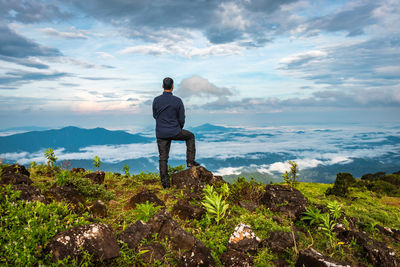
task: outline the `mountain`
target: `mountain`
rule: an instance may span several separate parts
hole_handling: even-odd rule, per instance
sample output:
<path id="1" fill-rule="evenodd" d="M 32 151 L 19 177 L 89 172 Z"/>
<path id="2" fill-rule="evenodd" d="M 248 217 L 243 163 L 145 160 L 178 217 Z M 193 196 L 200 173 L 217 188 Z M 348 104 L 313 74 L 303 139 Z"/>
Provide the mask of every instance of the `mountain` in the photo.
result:
<path id="1" fill-rule="evenodd" d="M 191 130 L 197 133 L 212 133 L 219 132 L 219 133 L 223 132 L 223 133 L 231 131 L 236 131 L 239 129 L 235 128 L 227 127 L 215 125 L 207 123 L 199 126 L 190 128 L 190 130 Z"/>
<path id="2" fill-rule="evenodd" d="M 48 148 L 50 147 L 54 149 L 63 148 L 68 152 L 77 152 L 81 148 L 94 145 L 115 145 L 120 144 L 143 143 L 152 141 L 152 138 L 142 136 L 139 134 L 131 134 L 124 131 L 112 131 L 102 128 L 86 129 L 70 126 L 61 129 L 41 131 L 34 131 L 6 136 L 0 137 L 0 153 L 17 152 L 34 152 L 44 148 Z"/>

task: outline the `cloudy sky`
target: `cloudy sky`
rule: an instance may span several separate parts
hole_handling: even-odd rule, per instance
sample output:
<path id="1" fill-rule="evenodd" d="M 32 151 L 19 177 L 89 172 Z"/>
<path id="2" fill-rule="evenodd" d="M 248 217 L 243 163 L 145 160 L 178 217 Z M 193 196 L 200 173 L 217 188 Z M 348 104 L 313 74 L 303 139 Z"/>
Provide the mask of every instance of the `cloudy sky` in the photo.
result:
<path id="1" fill-rule="evenodd" d="M 368 1 L 237 0 L 225 1 L 203 0 L 168 0 L 138 1 L 114 0 L 58 1 L 0 0 L 0 116 L 1 128 L 21 126 L 78 126 L 118 128 L 134 125 L 146 126 L 154 123 L 150 113 L 152 99 L 161 92 L 161 81 L 166 75 L 175 79 L 175 94 L 183 98 L 191 124 L 208 122 L 233 124 L 252 121 L 262 123 L 271 120 L 279 121 L 284 118 L 296 121 L 365 120 L 398 122 L 400 111 L 400 0 Z"/>

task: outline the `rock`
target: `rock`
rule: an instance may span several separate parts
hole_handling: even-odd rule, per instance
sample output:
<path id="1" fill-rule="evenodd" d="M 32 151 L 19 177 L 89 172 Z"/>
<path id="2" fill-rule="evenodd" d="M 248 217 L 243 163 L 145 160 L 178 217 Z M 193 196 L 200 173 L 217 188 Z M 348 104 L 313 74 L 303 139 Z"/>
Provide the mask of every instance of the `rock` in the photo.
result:
<path id="1" fill-rule="evenodd" d="M 102 261 L 114 258 L 119 256 L 120 250 L 113 232 L 110 226 L 102 224 L 90 224 L 88 225 L 78 226 L 58 234 L 51 239 L 48 246 L 49 250 L 53 254 L 55 261 L 61 260 L 69 256 L 73 259 L 82 260 L 82 251 L 84 250 L 93 255 L 93 261 Z"/>
<path id="2" fill-rule="evenodd" d="M 120 240 L 126 243 L 130 249 L 136 250 L 140 244 L 141 240 L 150 236 L 151 234 L 151 227 L 147 224 L 142 221 L 139 220 L 129 226 L 122 232 L 117 236 L 119 240 Z"/>
<path id="3" fill-rule="evenodd" d="M 265 189 L 265 193 L 261 200 L 262 203 L 268 208 L 273 211 L 282 212 L 288 214 L 292 218 L 299 218 L 306 209 L 307 207 L 307 200 L 304 196 L 299 190 L 285 186 L 281 185 L 266 185 Z"/>
<path id="4" fill-rule="evenodd" d="M 33 181 L 26 175 L 19 173 L 16 173 L 12 174 L 3 174 L 1 180 L 0 179 L 0 184 L 11 184 L 16 185 L 21 184 L 25 184 L 29 185 L 33 183 Z"/>
<path id="5" fill-rule="evenodd" d="M 254 233 L 251 227 L 243 223 L 241 223 L 236 226 L 234 231 L 231 235 L 228 242 L 228 246 L 226 247 L 231 248 L 245 253 L 248 252 L 255 252 L 258 248 L 259 244 L 261 241 Z"/>
<path id="6" fill-rule="evenodd" d="M 398 241 L 400 241 L 400 230 L 382 226 L 378 224 L 374 226 L 377 229 L 382 233 L 393 238 Z"/>
<path id="7" fill-rule="evenodd" d="M 272 263 L 274 267 L 286 267 L 290 266 L 285 260 L 279 259 L 275 259 L 277 260 L 273 260 Z"/>
<path id="8" fill-rule="evenodd" d="M 204 243 L 196 238 L 191 234 L 183 230 L 176 221 L 172 219 L 171 215 L 164 209 L 152 217 L 148 223 L 151 228 L 151 233 L 158 233 L 158 238 L 162 239 L 166 237 L 170 240 L 173 246 L 177 250 L 187 250 L 182 256 L 180 260 L 180 266 L 214 266 L 215 263 L 212 257 L 210 249 L 205 246 Z"/>
<path id="9" fill-rule="evenodd" d="M 269 238 L 265 241 L 273 253 L 281 254 L 285 252 L 287 248 L 290 248 L 294 246 L 294 241 L 293 236 L 291 232 L 276 231 L 271 233 Z M 298 239 L 298 238 L 295 234 L 295 238 Z"/>
<path id="10" fill-rule="evenodd" d="M 196 206 L 189 203 L 189 201 L 180 199 L 174 206 L 172 210 L 172 213 L 177 215 L 183 220 L 194 220 L 192 219 L 200 220 L 202 216 L 205 212 L 205 209 L 202 207 Z"/>
<path id="11" fill-rule="evenodd" d="M 30 175 L 29 171 L 26 170 L 25 166 L 17 164 L 12 164 L 14 165 L 7 166 L 3 168 L 2 173 L 2 177 L 3 175 L 16 174 L 20 174 L 25 175 L 29 177 L 30 177 Z"/>
<path id="12" fill-rule="evenodd" d="M 351 267 L 351 265 L 346 263 L 336 261 L 333 259 L 327 256 L 325 256 L 318 252 L 312 248 L 308 248 L 310 249 L 303 250 L 299 252 L 299 256 L 295 265 L 297 267 Z"/>
<path id="13" fill-rule="evenodd" d="M 258 206 L 256 203 L 251 202 L 239 201 L 238 203 L 240 207 L 241 207 L 251 212 L 255 212 Z"/>
<path id="14" fill-rule="evenodd" d="M 94 183 L 99 184 L 103 184 L 104 182 L 105 176 L 105 172 L 101 171 L 100 172 L 96 172 L 90 173 L 85 175 L 84 177 L 89 179 L 93 181 Z"/>
<path id="15" fill-rule="evenodd" d="M 64 201 L 72 204 L 76 206 L 76 207 L 79 206 L 79 203 L 85 204 L 85 200 L 81 193 L 74 188 L 73 186 L 69 185 L 67 186 L 53 186 L 50 190 L 46 192 L 46 196 L 53 199 L 57 201 Z"/>
<path id="16" fill-rule="evenodd" d="M 152 191 L 146 189 L 144 190 L 143 190 L 134 196 L 129 200 L 128 207 L 134 209 L 136 208 L 136 204 L 139 204 L 146 203 L 146 201 L 156 204 L 153 206 L 165 206 L 164 202 L 159 199 Z"/>
<path id="17" fill-rule="evenodd" d="M 206 184 L 213 184 L 224 183 L 223 179 L 219 176 L 215 176 L 208 170 L 201 166 L 192 167 L 183 171 L 178 172 L 174 174 L 172 174 L 171 179 L 171 185 L 175 186 L 179 189 L 186 189 L 193 190 L 196 194 L 202 193 L 202 190 Z"/>
<path id="18" fill-rule="evenodd" d="M 339 233 L 338 238 L 350 242 L 354 238 L 360 246 L 364 248 L 365 256 L 370 262 L 373 266 L 392 267 L 400 266 L 400 262 L 398 258 L 396 258 L 395 251 L 387 247 L 384 243 L 376 241 L 369 237 L 366 233 L 353 231 L 354 230 L 346 230 L 348 231 L 343 231 Z"/>
<path id="19" fill-rule="evenodd" d="M 82 173 L 86 171 L 84 168 L 72 168 L 71 171 L 71 173 Z"/>
<path id="20" fill-rule="evenodd" d="M 40 189 L 26 184 L 16 184 L 18 185 L 14 185 L 14 190 L 17 191 L 21 191 L 19 199 L 21 200 L 30 201 L 39 201 L 46 204 L 47 202 L 45 196 L 41 193 Z"/>
<path id="21" fill-rule="evenodd" d="M 231 248 L 225 251 L 221 256 L 221 261 L 224 267 L 225 266 L 239 266 L 248 267 L 253 266 L 253 262 L 252 258 L 245 253 Z"/>
<path id="22" fill-rule="evenodd" d="M 145 246 L 140 249 L 140 251 L 148 251 L 141 255 L 140 254 L 140 259 L 149 266 L 153 265 L 156 260 L 159 264 L 164 262 L 163 260 L 166 253 L 164 246 L 157 242 L 156 242 Z"/>
<path id="23" fill-rule="evenodd" d="M 107 209 L 103 201 L 99 200 L 96 200 L 89 208 L 89 209 L 91 213 L 94 217 L 99 217 L 103 218 L 107 216 Z"/>

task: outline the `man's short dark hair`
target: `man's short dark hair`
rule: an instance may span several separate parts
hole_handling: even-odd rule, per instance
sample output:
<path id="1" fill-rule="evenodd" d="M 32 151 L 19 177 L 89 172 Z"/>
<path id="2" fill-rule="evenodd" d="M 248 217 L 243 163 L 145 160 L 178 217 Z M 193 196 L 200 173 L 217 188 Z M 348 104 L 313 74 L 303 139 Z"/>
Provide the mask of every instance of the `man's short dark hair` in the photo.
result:
<path id="1" fill-rule="evenodd" d="M 166 77 L 165 79 L 164 77 L 163 84 L 163 88 L 166 90 L 170 90 L 172 88 L 173 84 L 174 83 L 172 78 L 168 77 Z"/>

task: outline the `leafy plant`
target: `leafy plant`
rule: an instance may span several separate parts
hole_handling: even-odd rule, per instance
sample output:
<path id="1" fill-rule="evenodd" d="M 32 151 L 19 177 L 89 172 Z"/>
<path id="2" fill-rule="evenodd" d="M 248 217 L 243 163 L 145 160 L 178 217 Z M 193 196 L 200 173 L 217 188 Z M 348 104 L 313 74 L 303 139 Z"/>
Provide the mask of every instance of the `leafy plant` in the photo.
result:
<path id="1" fill-rule="evenodd" d="M 99 168 L 102 163 L 99 157 L 97 156 L 95 156 L 93 160 L 93 164 L 96 168 L 97 173 L 99 170 Z"/>
<path id="2" fill-rule="evenodd" d="M 67 184 L 68 180 L 68 171 L 64 170 L 60 170 L 62 171 L 58 172 L 56 176 L 57 184 L 61 186 L 65 186 Z"/>
<path id="3" fill-rule="evenodd" d="M 229 197 L 230 193 L 230 191 L 229 187 L 227 183 L 224 183 L 220 188 L 220 190 L 224 197 L 224 201 L 225 200 Z"/>
<path id="4" fill-rule="evenodd" d="M 161 207 L 159 206 L 154 207 L 154 203 L 147 201 L 145 203 L 139 204 L 136 205 L 135 216 L 136 220 L 141 220 L 145 222 L 146 222 L 154 215 L 158 212 Z"/>
<path id="5" fill-rule="evenodd" d="M 202 205 L 206 208 L 207 214 L 208 217 L 215 219 L 216 223 L 219 224 L 220 220 L 224 217 L 229 206 L 226 202 L 226 201 L 222 199 L 223 195 L 218 193 L 214 190 L 213 186 L 206 186 L 204 189 L 204 197 L 202 203 Z"/>
<path id="6" fill-rule="evenodd" d="M 308 221 L 309 225 L 317 224 L 321 223 L 323 214 L 322 215 L 320 210 L 316 208 L 308 207 L 306 211 L 302 213 L 305 215 L 302 217 L 301 218 L 302 221 Z"/>
<path id="7" fill-rule="evenodd" d="M 123 171 L 127 177 L 130 177 L 130 168 L 126 163 L 123 167 Z"/>
<path id="8" fill-rule="evenodd" d="M 295 161 L 291 161 L 289 160 L 290 167 L 290 171 L 285 171 L 285 172 L 282 176 L 286 184 L 287 184 L 291 187 L 295 187 L 297 184 L 298 170 L 298 166 L 296 162 Z"/>
<path id="9" fill-rule="evenodd" d="M 45 152 L 45 157 L 46 157 L 48 161 L 47 160 L 47 164 L 49 167 L 53 167 L 55 164 L 58 158 L 56 156 L 55 158 L 54 150 L 52 148 L 48 148 Z"/>
<path id="10" fill-rule="evenodd" d="M 173 167 L 170 165 L 168 165 L 168 172 L 169 176 L 170 176 L 175 173 L 185 170 L 185 165 L 181 165 Z"/>
<path id="11" fill-rule="evenodd" d="M 342 209 L 339 203 L 336 200 L 328 203 L 327 202 L 327 207 L 332 218 L 335 222 L 340 218 L 342 213 Z"/>

